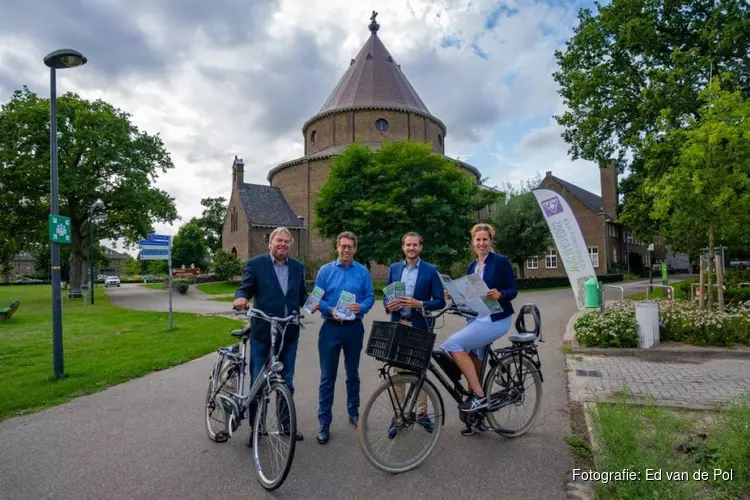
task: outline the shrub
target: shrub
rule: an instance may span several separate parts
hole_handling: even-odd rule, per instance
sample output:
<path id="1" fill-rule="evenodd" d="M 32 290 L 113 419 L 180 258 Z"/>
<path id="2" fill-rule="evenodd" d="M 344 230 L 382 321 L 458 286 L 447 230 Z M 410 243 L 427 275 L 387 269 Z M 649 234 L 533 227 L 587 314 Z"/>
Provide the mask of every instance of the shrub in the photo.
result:
<path id="1" fill-rule="evenodd" d="M 750 301 L 732 303 L 727 305 L 727 312 L 711 311 L 700 311 L 696 303 L 681 301 L 670 302 L 659 301 L 660 340 L 679 342 L 700 346 L 712 346 L 723 347 L 738 344 L 750 345 Z M 608 308 L 603 316 L 597 311 L 588 312 L 580 317 L 574 325 L 576 338 L 581 345 L 588 347 L 638 347 L 637 323 L 635 317 L 635 301 L 617 301 Z"/>
<path id="2" fill-rule="evenodd" d="M 187 293 L 189 289 L 189 284 L 185 283 L 180 283 L 177 287 L 178 292 L 183 295 Z"/>
<path id="3" fill-rule="evenodd" d="M 634 311 L 634 304 L 630 301 L 620 301 L 605 309 L 603 314 L 598 311 L 592 311 L 584 314 L 575 321 L 574 328 L 577 341 L 582 345 L 588 347 L 638 347 L 638 331 Z"/>

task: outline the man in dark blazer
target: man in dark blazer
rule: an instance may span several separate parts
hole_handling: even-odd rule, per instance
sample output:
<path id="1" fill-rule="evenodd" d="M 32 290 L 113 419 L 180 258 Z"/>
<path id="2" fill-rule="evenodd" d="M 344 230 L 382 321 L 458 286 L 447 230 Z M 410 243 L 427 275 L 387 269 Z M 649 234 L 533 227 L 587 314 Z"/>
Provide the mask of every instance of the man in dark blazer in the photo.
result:
<path id="1" fill-rule="evenodd" d="M 249 259 L 244 269 L 243 280 L 235 294 L 234 309 L 245 310 L 248 306 L 248 300 L 254 299 L 253 307 L 262 311 L 270 316 L 285 317 L 300 309 L 305 303 L 308 296 L 305 287 L 303 264 L 288 255 L 294 239 L 289 230 L 280 226 L 274 230 L 269 237 L 269 253 L 262 254 Z M 271 344 L 270 323 L 260 318 L 251 318 L 250 360 L 249 370 L 252 384 L 257 377 L 270 353 Z M 292 392 L 294 392 L 293 382 L 299 335 L 299 326 L 290 324 L 286 328 L 283 345 L 279 346 L 279 361 L 285 365 L 281 374 Z M 251 404 L 248 417 L 249 422 L 253 422 L 256 404 Z M 303 441 L 303 435 L 297 431 L 296 440 Z M 252 433 L 248 445 L 252 443 Z"/>
<path id="2" fill-rule="evenodd" d="M 421 260 L 420 255 L 423 248 L 423 241 L 420 235 L 414 232 L 410 232 L 402 237 L 402 250 L 406 258 L 391 265 L 386 286 L 394 282 L 405 282 L 406 297 L 393 300 L 384 299 L 385 309 L 391 313 L 391 321 L 398 322 L 424 330 L 428 330 L 428 324 L 421 310 L 435 310 L 444 308 L 446 304 L 442 285 L 437 268 L 428 262 Z M 431 432 L 434 426 L 428 415 L 426 392 L 421 391 L 418 398 L 417 411 L 418 415 L 417 420 L 427 431 Z M 399 400 L 403 400 L 405 392 L 403 386 L 395 386 L 395 390 Z M 392 438 L 396 435 L 396 428 L 392 425 L 388 436 Z"/>

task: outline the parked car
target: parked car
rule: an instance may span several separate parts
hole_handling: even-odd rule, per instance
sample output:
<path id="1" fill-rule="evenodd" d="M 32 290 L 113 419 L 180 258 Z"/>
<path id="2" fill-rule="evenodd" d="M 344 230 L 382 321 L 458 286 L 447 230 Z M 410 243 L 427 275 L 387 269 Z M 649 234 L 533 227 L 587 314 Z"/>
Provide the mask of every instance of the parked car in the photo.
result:
<path id="1" fill-rule="evenodd" d="M 154 282 L 159 280 L 159 277 L 158 277 L 154 275 L 144 275 L 143 278 L 143 282 L 145 283 L 149 283 Z"/>
<path id="2" fill-rule="evenodd" d="M 119 277 L 115 276 L 109 276 L 105 279 L 105 283 L 104 286 L 106 287 L 113 286 L 120 287 L 121 283 Z"/>

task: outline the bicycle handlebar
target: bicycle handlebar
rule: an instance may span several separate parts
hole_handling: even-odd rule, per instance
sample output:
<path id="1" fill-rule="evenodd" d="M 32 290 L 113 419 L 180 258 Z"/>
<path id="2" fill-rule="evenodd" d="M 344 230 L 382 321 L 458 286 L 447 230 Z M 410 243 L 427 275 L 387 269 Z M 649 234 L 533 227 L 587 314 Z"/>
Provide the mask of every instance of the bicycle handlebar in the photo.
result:
<path id="1" fill-rule="evenodd" d="M 254 308 L 248 308 L 246 315 L 252 317 L 257 317 L 266 321 L 271 322 L 283 323 L 294 320 L 297 324 L 300 319 L 304 317 L 300 313 L 295 311 L 290 315 L 284 318 L 280 317 L 270 316 L 258 309 Z M 234 310 L 239 310 L 235 307 L 233 307 Z"/>

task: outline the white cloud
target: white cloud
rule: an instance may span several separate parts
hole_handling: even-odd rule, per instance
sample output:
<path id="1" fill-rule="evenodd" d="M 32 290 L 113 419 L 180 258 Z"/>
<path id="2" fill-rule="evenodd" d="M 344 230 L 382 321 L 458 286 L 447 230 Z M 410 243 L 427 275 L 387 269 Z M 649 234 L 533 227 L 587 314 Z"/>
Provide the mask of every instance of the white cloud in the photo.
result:
<path id="1" fill-rule="evenodd" d="M 25 84 L 42 95 L 48 95 L 48 73 L 41 60 L 47 51 L 70 45 L 90 56 L 87 66 L 59 73 L 59 93 L 72 90 L 89 99 L 101 98 L 130 113 L 138 127 L 162 136 L 177 168 L 160 178 L 157 185 L 174 195 L 183 221 L 201 213 L 201 197 L 229 195 L 232 156 L 242 156 L 246 163 L 246 181 L 266 184 L 267 169 L 302 154 L 301 127 L 322 105 L 369 34 L 367 27 L 372 7 L 341 0 L 309 2 L 305 0 L 190 1 L 164 0 L 159 2 L 112 0 L 105 2 L 78 0 L 77 15 L 56 15 L 64 6 L 43 0 L 25 0 L 0 7 L 0 100 L 5 100 L 13 89 Z M 575 18 L 575 6 L 531 0 L 492 1 L 486 0 L 384 0 L 377 3 L 379 35 L 431 111 L 448 125 L 447 153 L 478 160 L 485 151 L 502 152 L 502 166 L 476 165 L 498 182 L 524 178 L 547 170 L 598 193 L 598 181 L 592 184 L 590 167 L 569 161 L 559 139 L 554 138 L 554 124 L 531 131 L 517 144 L 491 144 L 496 129 L 510 126 L 523 130 L 559 111 L 560 100 L 551 76 L 555 63 L 553 52 L 569 37 Z M 157 226 L 157 231 L 175 234 L 180 222 L 173 227 Z"/>

